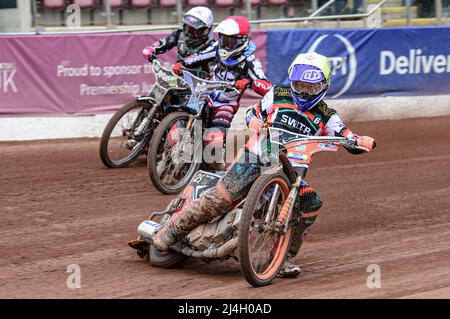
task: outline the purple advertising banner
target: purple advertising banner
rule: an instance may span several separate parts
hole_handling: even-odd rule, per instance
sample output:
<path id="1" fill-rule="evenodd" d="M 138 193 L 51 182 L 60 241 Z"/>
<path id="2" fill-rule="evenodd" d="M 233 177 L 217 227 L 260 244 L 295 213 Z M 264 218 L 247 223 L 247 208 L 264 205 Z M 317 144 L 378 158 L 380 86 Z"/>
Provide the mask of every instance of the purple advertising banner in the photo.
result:
<path id="1" fill-rule="evenodd" d="M 154 79 L 151 64 L 145 61 L 141 50 L 167 34 L 100 34 L 98 35 L 61 35 L 7 36 L 0 37 L 0 115 L 87 115 L 114 111 L 137 95 L 145 95 L 151 89 Z M 262 31 L 252 32 L 252 38 L 257 47 L 256 55 L 266 70 L 266 33 Z M 176 47 L 159 58 L 172 64 L 175 62 Z M 256 94 L 246 94 L 251 99 Z"/>

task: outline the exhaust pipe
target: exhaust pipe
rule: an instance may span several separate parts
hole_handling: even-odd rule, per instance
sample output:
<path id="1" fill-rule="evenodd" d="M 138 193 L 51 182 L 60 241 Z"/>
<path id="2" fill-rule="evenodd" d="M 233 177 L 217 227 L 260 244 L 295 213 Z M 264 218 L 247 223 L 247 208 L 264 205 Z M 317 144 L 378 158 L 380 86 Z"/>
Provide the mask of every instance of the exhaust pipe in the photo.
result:
<path id="1" fill-rule="evenodd" d="M 212 248 L 201 251 L 197 251 L 192 249 L 188 247 L 182 247 L 175 245 L 171 246 L 171 248 L 187 256 L 197 258 L 222 258 L 232 253 L 237 247 L 238 239 L 237 237 L 228 241 L 220 247 L 216 248 Z"/>
<path id="2" fill-rule="evenodd" d="M 152 242 L 152 237 L 156 232 L 159 228 L 163 227 L 164 226 L 160 224 L 150 220 L 145 220 L 138 226 L 137 231 L 140 237 L 146 241 L 151 244 Z"/>

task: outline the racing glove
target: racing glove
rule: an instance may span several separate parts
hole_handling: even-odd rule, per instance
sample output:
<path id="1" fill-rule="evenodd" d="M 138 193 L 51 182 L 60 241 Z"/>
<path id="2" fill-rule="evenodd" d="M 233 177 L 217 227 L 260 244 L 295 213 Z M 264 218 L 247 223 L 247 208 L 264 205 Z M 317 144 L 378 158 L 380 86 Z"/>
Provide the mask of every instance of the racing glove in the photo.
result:
<path id="1" fill-rule="evenodd" d="M 246 88 L 251 82 L 249 79 L 243 79 L 236 81 L 235 86 L 238 90 L 242 90 Z"/>
<path id="2" fill-rule="evenodd" d="M 270 81 L 257 79 L 253 81 L 252 89 L 256 92 L 262 96 L 263 96 L 272 88 L 272 84 L 269 82 Z"/>
<path id="3" fill-rule="evenodd" d="M 367 148 L 369 151 L 374 149 L 376 147 L 376 143 L 375 141 L 372 137 L 366 136 L 358 136 L 356 139 L 356 145 L 362 147 Z"/>
<path id="4" fill-rule="evenodd" d="M 175 64 L 172 67 L 172 71 L 177 75 L 179 75 L 180 71 L 183 66 L 183 64 L 179 62 Z"/>
<path id="5" fill-rule="evenodd" d="M 150 47 L 145 47 L 142 52 L 145 59 L 149 61 L 150 61 L 154 58 L 155 54 L 155 50 L 154 48 L 149 46 Z"/>

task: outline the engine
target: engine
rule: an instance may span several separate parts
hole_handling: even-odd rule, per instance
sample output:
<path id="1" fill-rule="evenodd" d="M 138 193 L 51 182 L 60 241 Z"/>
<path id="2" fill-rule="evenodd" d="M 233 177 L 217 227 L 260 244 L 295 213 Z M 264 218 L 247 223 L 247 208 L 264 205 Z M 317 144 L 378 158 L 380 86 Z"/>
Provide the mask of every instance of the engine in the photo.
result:
<path id="1" fill-rule="evenodd" d="M 200 225 L 193 229 L 187 236 L 188 242 L 199 250 L 203 250 L 220 246 L 235 236 L 240 221 L 242 209 L 241 208 L 237 208 L 228 213 L 223 216 L 220 216 L 208 223 Z"/>

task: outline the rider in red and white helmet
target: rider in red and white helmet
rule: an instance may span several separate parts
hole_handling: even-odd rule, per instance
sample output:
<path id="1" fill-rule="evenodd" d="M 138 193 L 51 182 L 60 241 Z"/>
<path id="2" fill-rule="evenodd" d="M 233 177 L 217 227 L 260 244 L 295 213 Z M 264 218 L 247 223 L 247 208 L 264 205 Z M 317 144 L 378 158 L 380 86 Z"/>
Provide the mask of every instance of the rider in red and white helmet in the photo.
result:
<path id="1" fill-rule="evenodd" d="M 233 66 L 247 58 L 245 51 L 252 50 L 251 45 L 249 48 L 250 40 L 250 23 L 245 17 L 239 16 L 231 16 L 220 23 L 214 31 L 218 33 L 218 39 L 219 47 L 218 51 L 221 63 L 228 66 Z"/>
<path id="2" fill-rule="evenodd" d="M 250 87 L 257 93 L 263 96 L 273 87 L 266 77 L 260 61 L 255 57 L 254 53 L 256 49 L 254 42 L 250 40 L 250 24 L 247 18 L 240 16 L 230 16 L 221 22 L 214 30 L 218 35 L 218 41 L 213 43 L 205 50 L 187 57 L 183 59 L 182 65 L 189 67 L 198 63 L 203 63 L 208 62 L 213 65 L 212 76 L 213 80 L 234 82 L 238 91 L 218 91 L 210 97 L 210 103 L 212 115 L 211 127 L 222 129 L 222 141 L 224 142 L 226 129 L 230 127 L 233 118 L 239 107 L 239 102 L 242 95 L 246 88 Z M 209 140 L 213 140 L 217 143 L 220 139 L 217 133 L 214 133 L 214 137 L 205 137 L 205 143 L 209 144 Z M 175 66 L 174 71 L 180 68 Z"/>

